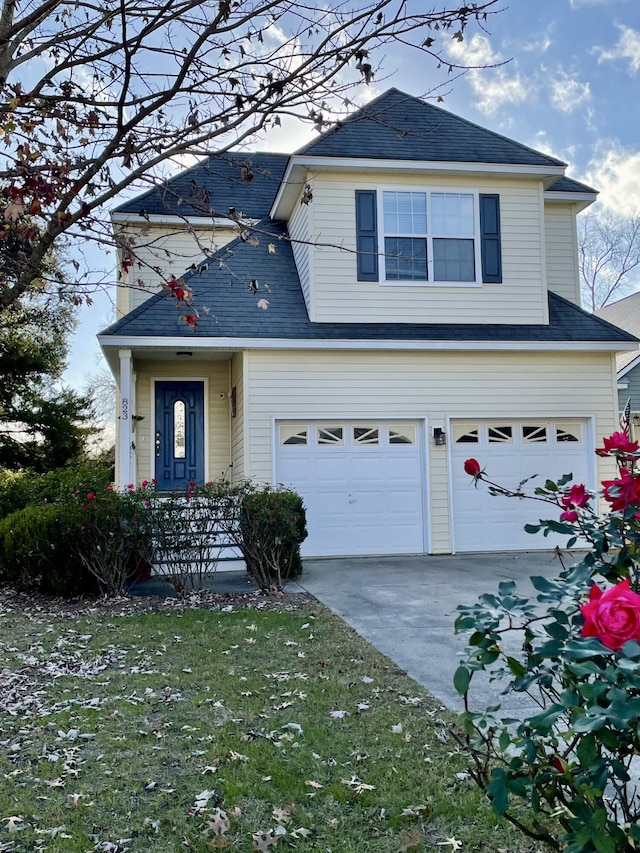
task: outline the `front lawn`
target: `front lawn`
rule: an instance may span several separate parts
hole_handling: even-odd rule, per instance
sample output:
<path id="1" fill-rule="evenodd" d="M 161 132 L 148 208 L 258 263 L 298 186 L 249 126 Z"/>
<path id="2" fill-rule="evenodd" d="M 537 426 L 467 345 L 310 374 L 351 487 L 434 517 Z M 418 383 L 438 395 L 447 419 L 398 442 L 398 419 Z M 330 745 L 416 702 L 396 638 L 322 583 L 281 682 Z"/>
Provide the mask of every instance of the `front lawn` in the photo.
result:
<path id="1" fill-rule="evenodd" d="M 255 596 L 252 608 L 216 602 L 185 607 L 158 605 L 155 611 L 137 612 L 128 604 L 73 609 L 41 603 L 26 607 L 24 599 L 5 592 L 0 597 L 2 668 L 0 675 L 0 851 L 167 853 L 171 851 L 358 851 L 530 851 L 536 848 L 510 829 L 497 825 L 486 802 L 465 774 L 466 762 L 449 733 L 456 717 L 313 599 L 291 595 L 278 608 Z"/>

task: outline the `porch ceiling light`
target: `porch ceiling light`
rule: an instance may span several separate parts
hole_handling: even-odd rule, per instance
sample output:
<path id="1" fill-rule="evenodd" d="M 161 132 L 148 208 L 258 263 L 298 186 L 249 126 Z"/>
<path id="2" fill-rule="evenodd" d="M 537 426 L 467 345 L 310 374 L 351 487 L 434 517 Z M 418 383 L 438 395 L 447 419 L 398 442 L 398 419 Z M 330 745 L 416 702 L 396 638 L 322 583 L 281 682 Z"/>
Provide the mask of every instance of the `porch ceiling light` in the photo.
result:
<path id="1" fill-rule="evenodd" d="M 191 358 L 193 354 L 191 351 L 180 351 L 176 352 L 176 357 L 179 358 L 184 359 Z"/>

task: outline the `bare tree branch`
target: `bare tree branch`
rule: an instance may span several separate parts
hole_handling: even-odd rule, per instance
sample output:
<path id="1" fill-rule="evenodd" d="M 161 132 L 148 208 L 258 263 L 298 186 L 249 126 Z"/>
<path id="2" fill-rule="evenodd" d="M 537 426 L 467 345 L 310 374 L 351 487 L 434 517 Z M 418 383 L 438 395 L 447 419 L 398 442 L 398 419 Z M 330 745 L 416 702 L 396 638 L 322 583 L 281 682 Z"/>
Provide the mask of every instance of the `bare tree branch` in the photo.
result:
<path id="1" fill-rule="evenodd" d="M 159 179 L 158 169 L 175 158 L 227 150 L 294 115 L 312 122 L 320 131 L 352 103 L 348 96 L 353 87 L 373 80 L 378 54 L 399 41 L 452 72 L 459 69 L 441 57 L 448 39 L 461 40 L 469 24 L 484 27 L 489 15 L 497 13 L 498 0 L 448 6 L 440 10 L 411 11 L 404 0 L 364 0 L 333 4 L 291 3 L 286 0 L 250 0 L 232 5 L 231 0 L 120 0 L 115 4 L 96 0 L 3 0 L 0 12 L 0 211 L 0 241 L 18 235 L 23 248 L 21 274 L 9 280 L 0 273 L 0 309 L 12 304 L 41 279 L 46 254 L 64 239 L 70 246 L 82 239 L 108 240 L 106 205 L 129 186 Z"/>
<path id="2" fill-rule="evenodd" d="M 636 289 L 640 280 L 640 212 L 635 212 L 631 216 L 624 218 L 605 213 L 601 214 L 588 213 L 582 217 L 579 227 L 579 264 L 583 304 L 588 310 L 595 311 L 621 298 Z"/>

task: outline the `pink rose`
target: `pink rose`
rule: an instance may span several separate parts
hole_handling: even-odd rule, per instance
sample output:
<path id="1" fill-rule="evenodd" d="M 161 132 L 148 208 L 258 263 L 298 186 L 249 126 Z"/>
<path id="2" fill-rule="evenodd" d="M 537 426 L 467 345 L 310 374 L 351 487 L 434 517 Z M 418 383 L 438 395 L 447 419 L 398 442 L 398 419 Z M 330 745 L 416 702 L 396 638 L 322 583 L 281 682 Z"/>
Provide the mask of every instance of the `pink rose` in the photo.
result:
<path id="1" fill-rule="evenodd" d="M 106 490 L 110 492 L 113 492 L 114 490 L 114 486 L 112 485 L 107 485 Z"/>
<path id="2" fill-rule="evenodd" d="M 624 643 L 632 639 L 640 640 L 640 595 L 630 590 L 630 582 L 628 578 L 603 592 L 596 584 L 591 586 L 589 602 L 580 608 L 584 619 L 582 637 L 597 637 L 604 646 L 613 650 L 620 650 Z"/>
<path id="3" fill-rule="evenodd" d="M 95 498 L 95 494 L 93 492 L 89 492 L 86 497 L 87 500 L 90 501 L 94 499 Z"/>
<path id="4" fill-rule="evenodd" d="M 480 474 L 482 470 L 479 462 L 474 458 L 468 458 L 464 463 L 464 472 L 471 476 L 476 477 Z"/>
<path id="5" fill-rule="evenodd" d="M 146 488 L 149 484 L 150 483 L 146 480 L 143 480 L 141 483 L 141 487 L 144 488 Z"/>
<path id="6" fill-rule="evenodd" d="M 635 453 L 639 446 L 638 441 L 631 441 L 625 432 L 615 432 L 609 437 L 603 439 L 604 447 L 595 451 L 597 454 L 603 456 L 618 451 L 624 453 Z"/>

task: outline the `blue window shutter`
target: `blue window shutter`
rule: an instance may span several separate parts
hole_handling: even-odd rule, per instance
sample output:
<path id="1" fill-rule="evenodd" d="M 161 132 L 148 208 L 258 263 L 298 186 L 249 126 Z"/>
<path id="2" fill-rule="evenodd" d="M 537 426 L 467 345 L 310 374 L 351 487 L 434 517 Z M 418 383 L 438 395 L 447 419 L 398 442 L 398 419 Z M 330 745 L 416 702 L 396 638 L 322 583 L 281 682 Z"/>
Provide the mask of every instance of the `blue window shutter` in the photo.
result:
<path id="1" fill-rule="evenodd" d="M 480 216 L 481 248 L 482 281 L 488 283 L 502 283 L 501 247 L 500 220 L 500 203 L 498 194 L 479 194 Z"/>
<path id="2" fill-rule="evenodd" d="M 356 190 L 355 194 L 356 206 L 356 237 L 357 259 L 357 281 L 379 281 L 378 268 L 377 211 L 376 190 Z"/>

